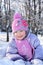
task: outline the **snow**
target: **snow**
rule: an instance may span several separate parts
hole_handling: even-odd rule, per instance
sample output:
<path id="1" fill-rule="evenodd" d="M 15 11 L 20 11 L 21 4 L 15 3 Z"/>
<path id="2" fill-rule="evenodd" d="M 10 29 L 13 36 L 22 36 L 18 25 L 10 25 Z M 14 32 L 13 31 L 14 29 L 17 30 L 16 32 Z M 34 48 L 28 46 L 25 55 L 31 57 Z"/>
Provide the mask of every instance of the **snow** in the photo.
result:
<path id="1" fill-rule="evenodd" d="M 6 42 L 6 36 L 7 36 L 5 32 L 0 32 L 0 58 L 4 57 L 6 52 L 5 52 L 8 45 L 8 42 Z M 40 39 L 40 43 L 42 46 L 43 48 L 43 36 L 39 35 L 38 36 L 39 41 Z M 9 41 L 10 41 L 12 37 L 12 33 L 9 33 Z"/>
<path id="2" fill-rule="evenodd" d="M 6 41 L 7 39 L 7 33 L 5 32 L 0 32 L 0 47 L 3 46 L 4 43 L 5 47 L 8 42 Z M 43 34 L 42 36 L 38 34 L 38 38 L 40 41 L 40 43 L 43 47 Z M 12 33 L 9 33 L 9 41 L 11 41 L 12 37 Z"/>
<path id="3" fill-rule="evenodd" d="M 2 42 L 7 40 L 7 33 L 5 32 L 0 32 L 0 39 Z M 12 37 L 12 33 L 9 32 L 9 41 L 10 41 Z"/>
<path id="4" fill-rule="evenodd" d="M 43 35 L 41 36 L 42 35 L 38 35 L 38 39 L 40 40 L 40 44 L 43 45 Z"/>
<path id="5" fill-rule="evenodd" d="M 2 44 L 3 42 L 6 43 L 8 42 L 6 42 L 7 38 L 7 33 L 5 32 L 0 32 L 0 41 Z M 43 34 L 42 36 L 38 34 L 38 39 L 40 40 L 40 44 L 43 45 Z M 9 32 L 9 42 L 12 38 L 12 34 L 13 33 Z"/>

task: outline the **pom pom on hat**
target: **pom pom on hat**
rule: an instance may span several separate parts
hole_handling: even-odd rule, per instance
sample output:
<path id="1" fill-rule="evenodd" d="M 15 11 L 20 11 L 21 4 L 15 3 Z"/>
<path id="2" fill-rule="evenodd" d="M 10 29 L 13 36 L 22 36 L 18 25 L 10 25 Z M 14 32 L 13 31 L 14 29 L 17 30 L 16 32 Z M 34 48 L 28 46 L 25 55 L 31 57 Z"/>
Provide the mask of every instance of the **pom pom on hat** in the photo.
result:
<path id="1" fill-rule="evenodd" d="M 13 20 L 18 19 L 22 19 L 22 15 L 19 13 L 15 13 L 13 18 L 15 19 Z"/>

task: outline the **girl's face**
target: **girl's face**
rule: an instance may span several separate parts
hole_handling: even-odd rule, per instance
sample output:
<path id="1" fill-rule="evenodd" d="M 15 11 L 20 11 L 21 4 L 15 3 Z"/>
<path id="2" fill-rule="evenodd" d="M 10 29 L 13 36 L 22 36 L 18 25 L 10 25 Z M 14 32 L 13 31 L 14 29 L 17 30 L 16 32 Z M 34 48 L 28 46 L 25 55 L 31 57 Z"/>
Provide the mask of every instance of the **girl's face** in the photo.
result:
<path id="1" fill-rule="evenodd" d="M 26 35 L 26 31 L 22 30 L 20 31 L 16 31 L 14 34 L 15 38 L 19 40 L 22 40 Z"/>

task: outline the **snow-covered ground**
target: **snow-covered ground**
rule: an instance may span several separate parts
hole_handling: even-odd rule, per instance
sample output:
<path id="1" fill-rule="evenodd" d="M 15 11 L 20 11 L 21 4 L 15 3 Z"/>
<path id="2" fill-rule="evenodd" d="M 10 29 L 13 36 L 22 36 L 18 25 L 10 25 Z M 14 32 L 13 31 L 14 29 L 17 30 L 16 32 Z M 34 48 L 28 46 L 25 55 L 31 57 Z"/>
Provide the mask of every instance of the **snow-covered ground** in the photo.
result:
<path id="1" fill-rule="evenodd" d="M 38 34 L 39 41 L 40 39 L 40 44 L 43 45 L 43 36 L 39 35 Z"/>
<path id="2" fill-rule="evenodd" d="M 8 46 L 8 42 L 6 42 L 6 40 L 7 34 L 4 32 L 0 32 L 0 58 L 1 58 L 5 55 L 7 46 Z M 43 36 L 39 35 L 38 36 L 38 37 L 43 48 Z M 12 37 L 12 33 L 9 33 L 9 41 L 10 41 Z"/>
<path id="3" fill-rule="evenodd" d="M 7 39 L 7 33 L 5 32 L 0 32 L 0 41 L 6 41 Z M 9 41 L 10 41 L 12 37 L 12 33 L 9 32 Z"/>
<path id="4" fill-rule="evenodd" d="M 0 41 L 4 42 L 5 41 L 6 43 L 7 37 L 7 33 L 5 32 L 0 32 Z M 43 45 L 43 36 L 39 35 L 38 36 L 38 37 L 40 41 L 41 45 Z M 9 33 L 9 41 L 10 41 L 12 37 L 12 33 Z"/>

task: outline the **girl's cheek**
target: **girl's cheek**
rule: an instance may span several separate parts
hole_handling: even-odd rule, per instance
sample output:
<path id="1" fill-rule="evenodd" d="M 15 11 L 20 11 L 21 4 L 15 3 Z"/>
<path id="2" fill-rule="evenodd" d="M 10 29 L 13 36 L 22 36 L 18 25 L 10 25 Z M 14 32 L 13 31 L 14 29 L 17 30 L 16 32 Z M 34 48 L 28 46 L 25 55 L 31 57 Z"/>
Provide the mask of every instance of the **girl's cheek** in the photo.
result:
<path id="1" fill-rule="evenodd" d="M 18 34 L 15 33 L 14 35 L 16 36 Z"/>

